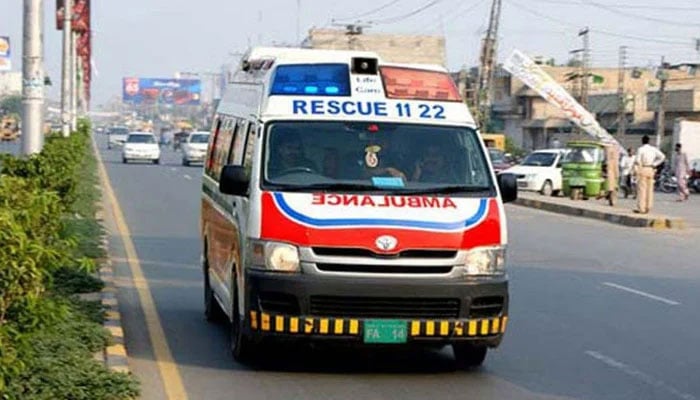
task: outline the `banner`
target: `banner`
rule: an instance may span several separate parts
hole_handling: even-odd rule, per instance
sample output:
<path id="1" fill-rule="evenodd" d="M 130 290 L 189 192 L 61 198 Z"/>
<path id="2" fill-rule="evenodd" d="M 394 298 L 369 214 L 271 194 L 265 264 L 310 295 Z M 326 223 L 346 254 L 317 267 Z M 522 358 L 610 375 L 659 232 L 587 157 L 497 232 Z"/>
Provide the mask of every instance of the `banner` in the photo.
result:
<path id="1" fill-rule="evenodd" d="M 156 104 L 179 105 L 199 105 L 201 97 L 201 81 L 197 79 L 148 78 L 143 78 L 129 77 L 123 79 L 123 102 L 133 104 Z"/>
<path id="2" fill-rule="evenodd" d="M 73 0 L 72 29 L 75 32 L 86 32 L 90 30 L 90 0 Z M 57 30 L 63 30 L 65 6 L 65 0 L 57 0 L 56 7 L 56 18 Z"/>
<path id="3" fill-rule="evenodd" d="M 11 59 L 11 55 L 10 38 L 6 36 L 0 36 L 0 71 L 10 71 L 12 68 Z"/>
<path id="4" fill-rule="evenodd" d="M 503 67 L 514 76 L 517 77 L 551 104 L 561 109 L 569 120 L 593 137 L 603 143 L 613 145 L 622 153 L 626 153 L 624 147 L 598 123 L 594 116 L 579 103 L 559 84 L 530 58 L 518 50 L 514 50 L 510 57 L 505 62 Z"/>

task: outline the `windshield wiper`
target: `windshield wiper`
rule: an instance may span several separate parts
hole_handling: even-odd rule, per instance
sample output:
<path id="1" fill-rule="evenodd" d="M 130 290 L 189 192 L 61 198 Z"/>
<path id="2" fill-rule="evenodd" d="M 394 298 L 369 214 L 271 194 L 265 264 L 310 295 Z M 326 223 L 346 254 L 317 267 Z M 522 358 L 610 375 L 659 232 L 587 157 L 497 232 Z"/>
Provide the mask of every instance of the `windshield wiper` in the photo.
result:
<path id="1" fill-rule="evenodd" d="M 318 191 L 329 190 L 338 190 L 361 191 L 377 191 L 382 189 L 370 184 L 348 183 L 314 183 L 316 184 L 300 185 L 275 185 L 276 190 L 293 192 L 314 190 Z"/>

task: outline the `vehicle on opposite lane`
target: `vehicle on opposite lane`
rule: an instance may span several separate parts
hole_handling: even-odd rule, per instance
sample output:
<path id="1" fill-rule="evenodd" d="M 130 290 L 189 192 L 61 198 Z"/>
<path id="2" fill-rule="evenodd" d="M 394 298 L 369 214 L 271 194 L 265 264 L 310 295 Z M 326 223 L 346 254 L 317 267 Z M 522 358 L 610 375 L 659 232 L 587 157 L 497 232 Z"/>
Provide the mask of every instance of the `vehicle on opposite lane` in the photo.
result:
<path id="1" fill-rule="evenodd" d="M 563 149 L 544 149 L 532 152 L 526 156 L 522 163 L 507 169 L 501 172 L 514 174 L 517 178 L 518 190 L 532 191 L 536 191 L 546 196 L 555 196 L 559 194 L 562 189 L 562 160 L 567 151 Z"/>
<path id="2" fill-rule="evenodd" d="M 115 126 L 117 127 L 112 127 L 107 130 L 108 138 L 108 142 L 107 146 L 109 150 L 110 149 L 123 146 L 128 136 L 130 131 L 128 127 L 122 126 Z"/>

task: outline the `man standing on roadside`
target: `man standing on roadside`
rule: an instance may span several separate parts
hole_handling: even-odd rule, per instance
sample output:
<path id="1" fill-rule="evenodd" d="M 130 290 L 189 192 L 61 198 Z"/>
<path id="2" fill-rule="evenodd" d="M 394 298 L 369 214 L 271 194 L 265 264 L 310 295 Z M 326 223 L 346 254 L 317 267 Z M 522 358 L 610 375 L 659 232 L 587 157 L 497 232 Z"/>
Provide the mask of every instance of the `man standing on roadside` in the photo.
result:
<path id="1" fill-rule="evenodd" d="M 673 159 L 673 164 L 675 176 L 676 176 L 679 193 L 679 197 L 678 201 L 686 201 L 689 197 L 689 192 L 687 184 L 687 176 L 690 175 L 690 168 L 686 153 L 682 151 L 681 143 L 677 143 L 675 147 L 675 155 Z"/>
<path id="2" fill-rule="evenodd" d="M 665 155 L 659 149 L 649 144 L 649 135 L 644 135 L 642 139 L 642 145 L 638 150 L 635 160 L 635 164 L 637 168 L 637 209 L 634 210 L 635 213 L 648 214 L 653 206 L 654 176 L 656 167 L 665 161 Z"/>

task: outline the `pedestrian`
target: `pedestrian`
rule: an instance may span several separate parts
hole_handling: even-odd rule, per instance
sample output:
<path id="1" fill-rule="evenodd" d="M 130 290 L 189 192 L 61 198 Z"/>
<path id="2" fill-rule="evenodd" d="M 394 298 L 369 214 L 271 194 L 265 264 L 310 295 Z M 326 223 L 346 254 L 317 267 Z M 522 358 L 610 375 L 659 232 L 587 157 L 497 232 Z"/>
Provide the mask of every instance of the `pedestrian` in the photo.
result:
<path id="1" fill-rule="evenodd" d="M 690 168 L 686 153 L 682 149 L 681 143 L 677 143 L 675 147 L 675 153 L 673 161 L 673 165 L 680 197 L 677 201 L 681 202 L 689 199 L 689 192 L 687 184 L 687 178 L 690 174 Z"/>
<path id="2" fill-rule="evenodd" d="M 627 153 L 622 155 L 620 162 L 620 167 L 621 185 L 623 189 L 624 193 L 624 197 L 627 198 L 632 191 L 632 178 L 634 166 L 635 157 L 634 156 L 634 150 L 631 148 L 627 148 Z"/>
<path id="3" fill-rule="evenodd" d="M 654 180 L 655 170 L 666 158 L 664 154 L 657 148 L 649 144 L 650 139 L 648 135 L 644 135 L 642 139 L 642 146 L 637 150 L 637 154 L 635 160 L 635 164 L 637 171 L 637 209 L 634 210 L 635 213 L 648 214 L 653 206 L 654 186 Z"/>

